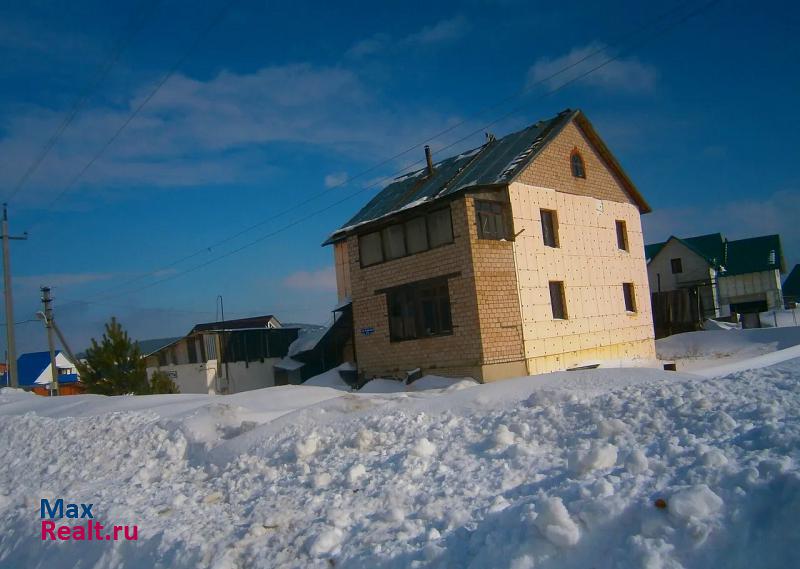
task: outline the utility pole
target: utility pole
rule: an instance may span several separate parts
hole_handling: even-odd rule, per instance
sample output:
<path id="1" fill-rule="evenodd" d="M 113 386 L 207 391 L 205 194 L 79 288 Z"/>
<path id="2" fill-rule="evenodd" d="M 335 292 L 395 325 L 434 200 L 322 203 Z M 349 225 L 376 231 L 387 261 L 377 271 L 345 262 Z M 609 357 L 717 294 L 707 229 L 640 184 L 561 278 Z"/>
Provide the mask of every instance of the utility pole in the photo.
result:
<path id="1" fill-rule="evenodd" d="M 14 322 L 11 273 L 10 264 L 10 259 L 9 240 L 23 240 L 27 239 L 27 232 L 21 236 L 9 236 L 8 221 L 7 204 L 3 203 L 2 240 L 5 303 L 5 307 L 7 331 L 7 365 L 9 377 L 9 386 L 13 388 L 18 387 L 17 363 L 16 354 Z"/>
<path id="2" fill-rule="evenodd" d="M 48 345 L 49 349 L 51 365 L 52 385 L 51 395 L 58 395 L 59 386 L 58 383 L 58 372 L 56 362 L 55 350 L 53 336 L 53 322 L 52 299 L 50 295 L 51 287 L 41 287 L 42 296 L 42 300 L 44 308 L 44 321 L 47 332 Z"/>

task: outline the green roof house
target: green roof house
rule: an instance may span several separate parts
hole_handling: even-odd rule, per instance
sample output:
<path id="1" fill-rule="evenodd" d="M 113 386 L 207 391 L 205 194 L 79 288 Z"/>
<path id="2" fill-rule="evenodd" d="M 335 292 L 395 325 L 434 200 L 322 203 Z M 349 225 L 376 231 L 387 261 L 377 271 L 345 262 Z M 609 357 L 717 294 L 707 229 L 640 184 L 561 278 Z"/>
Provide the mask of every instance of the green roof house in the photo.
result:
<path id="1" fill-rule="evenodd" d="M 683 289 L 695 289 L 700 299 L 702 312 L 705 317 L 727 316 L 732 311 L 739 313 L 755 313 L 782 307 L 783 301 L 780 274 L 786 271 L 779 234 L 768 235 L 729 241 L 718 232 L 694 237 L 682 238 L 672 236 L 664 242 L 645 245 L 650 287 L 653 293 L 666 292 Z"/>

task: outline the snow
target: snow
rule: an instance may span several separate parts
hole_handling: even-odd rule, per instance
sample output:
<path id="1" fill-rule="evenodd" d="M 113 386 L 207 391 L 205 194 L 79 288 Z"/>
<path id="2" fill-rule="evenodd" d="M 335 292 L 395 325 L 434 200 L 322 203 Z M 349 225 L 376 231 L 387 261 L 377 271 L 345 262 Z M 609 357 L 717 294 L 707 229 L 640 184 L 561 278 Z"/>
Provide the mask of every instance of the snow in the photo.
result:
<path id="1" fill-rule="evenodd" d="M 303 383 L 303 386 L 312 387 L 324 387 L 346 391 L 351 391 L 352 388 L 340 377 L 339 370 L 350 371 L 353 367 L 351 363 L 347 362 L 316 376 L 311 377 Z"/>
<path id="2" fill-rule="evenodd" d="M 364 393 L 310 385 L 274 387 L 230 396 L 168 395 L 137 397 L 76 396 L 48 399 L 11 389 L 0 390 L 0 478 L 9 482 L 0 489 L 0 567 L 164 568 L 327 567 L 618 568 L 800 567 L 800 531 L 795 520 L 800 507 L 800 359 L 790 359 L 713 378 L 649 368 L 584 370 L 527 377 L 457 389 L 428 377 L 431 389 L 411 389 L 426 377 L 392 393 Z M 100 522 L 139 524 L 139 541 L 94 543 L 41 541 L 37 506 L 41 497 L 91 503 Z M 779 351 L 757 353 L 757 359 L 793 349 L 789 338 L 711 331 L 667 343 L 695 347 L 698 354 L 717 354 L 722 341 L 713 334 L 733 335 L 741 346 L 768 345 Z"/>

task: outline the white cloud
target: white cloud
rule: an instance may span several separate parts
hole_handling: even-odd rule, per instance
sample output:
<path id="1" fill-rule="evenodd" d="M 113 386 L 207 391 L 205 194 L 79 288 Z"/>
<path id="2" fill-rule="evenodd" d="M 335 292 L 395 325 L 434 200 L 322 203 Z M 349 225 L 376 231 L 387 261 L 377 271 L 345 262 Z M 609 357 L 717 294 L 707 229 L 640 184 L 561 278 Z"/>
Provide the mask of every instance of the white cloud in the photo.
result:
<path id="1" fill-rule="evenodd" d="M 599 43 L 592 43 L 585 46 L 573 48 L 569 53 L 553 58 L 541 57 L 528 69 L 527 84 L 529 88 L 541 83 L 551 89 L 556 88 L 593 69 L 594 71 L 577 81 L 585 85 L 613 91 L 621 91 L 634 93 L 652 91 L 658 79 L 658 71 L 652 66 L 641 62 L 636 58 L 620 58 L 595 69 L 613 55 L 613 51 L 607 50 L 591 55 L 606 46 Z M 562 73 L 558 72 L 569 66 L 574 66 Z"/>
<path id="2" fill-rule="evenodd" d="M 114 199 L 115 189 L 133 186 L 158 188 L 237 183 L 262 179 L 283 167 L 265 145 L 283 143 L 310 145 L 353 156 L 363 161 L 379 160 L 448 125 L 448 118 L 435 113 L 387 106 L 373 96 L 370 86 L 351 70 L 335 67 L 320 67 L 304 64 L 266 67 L 248 75 L 225 71 L 204 82 L 178 73 L 171 78 L 98 162 L 80 180 L 84 188 L 98 188 L 103 200 Z M 29 203 L 46 203 L 100 149 L 149 90 L 143 89 L 123 107 L 94 107 L 82 111 L 17 199 Z M 15 109 L 12 115 L 0 116 L 0 169 L 9 181 L 19 177 L 63 116 L 60 112 L 32 106 Z"/>
<path id="3" fill-rule="evenodd" d="M 335 172 L 329 174 L 325 176 L 324 180 L 324 184 L 326 188 L 331 188 L 340 186 L 346 184 L 344 183 L 348 180 L 348 176 L 347 172 Z"/>
<path id="4" fill-rule="evenodd" d="M 654 209 L 653 213 L 642 216 L 646 243 L 650 243 L 662 241 L 672 235 L 683 237 L 719 232 L 729 239 L 736 239 L 776 233 L 780 235 L 785 258 L 790 269 L 794 263 L 800 262 L 800 226 L 797 222 L 800 217 L 800 203 L 797 199 L 798 191 L 783 190 L 762 198 L 758 197 L 728 201 L 720 201 L 716 206 L 684 206 L 673 208 Z"/>
<path id="5" fill-rule="evenodd" d="M 471 28 L 469 21 L 463 16 L 459 15 L 422 28 L 404 37 L 395 38 L 385 33 L 377 33 L 369 37 L 356 42 L 346 52 L 346 57 L 357 59 L 394 49 L 398 50 L 410 48 L 422 48 L 458 40 L 466 35 Z"/>
<path id="6" fill-rule="evenodd" d="M 287 276 L 282 282 L 285 287 L 293 289 L 330 291 L 336 291 L 336 279 L 334 267 L 327 267 L 322 269 L 310 271 L 297 271 Z"/>

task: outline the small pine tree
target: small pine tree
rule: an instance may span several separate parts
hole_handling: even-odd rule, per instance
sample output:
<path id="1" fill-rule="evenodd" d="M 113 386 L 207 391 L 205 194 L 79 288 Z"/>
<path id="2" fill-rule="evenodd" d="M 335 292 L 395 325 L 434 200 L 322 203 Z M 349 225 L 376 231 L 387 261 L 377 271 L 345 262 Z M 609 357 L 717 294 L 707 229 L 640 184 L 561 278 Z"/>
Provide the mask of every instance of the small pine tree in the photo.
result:
<path id="1" fill-rule="evenodd" d="M 137 394 L 148 394 L 150 390 L 146 369 L 146 362 L 142 357 L 137 343 L 131 341 L 127 333 L 113 316 L 111 321 L 106 324 L 102 339 L 99 343 L 92 337 L 91 347 L 87 349 L 85 362 L 78 365 L 81 379 L 89 393 L 108 395 Z"/>
<path id="2" fill-rule="evenodd" d="M 180 393 L 179 389 L 175 382 L 163 371 L 159 370 L 154 372 L 150 379 L 150 392 L 153 394 L 175 394 Z"/>

